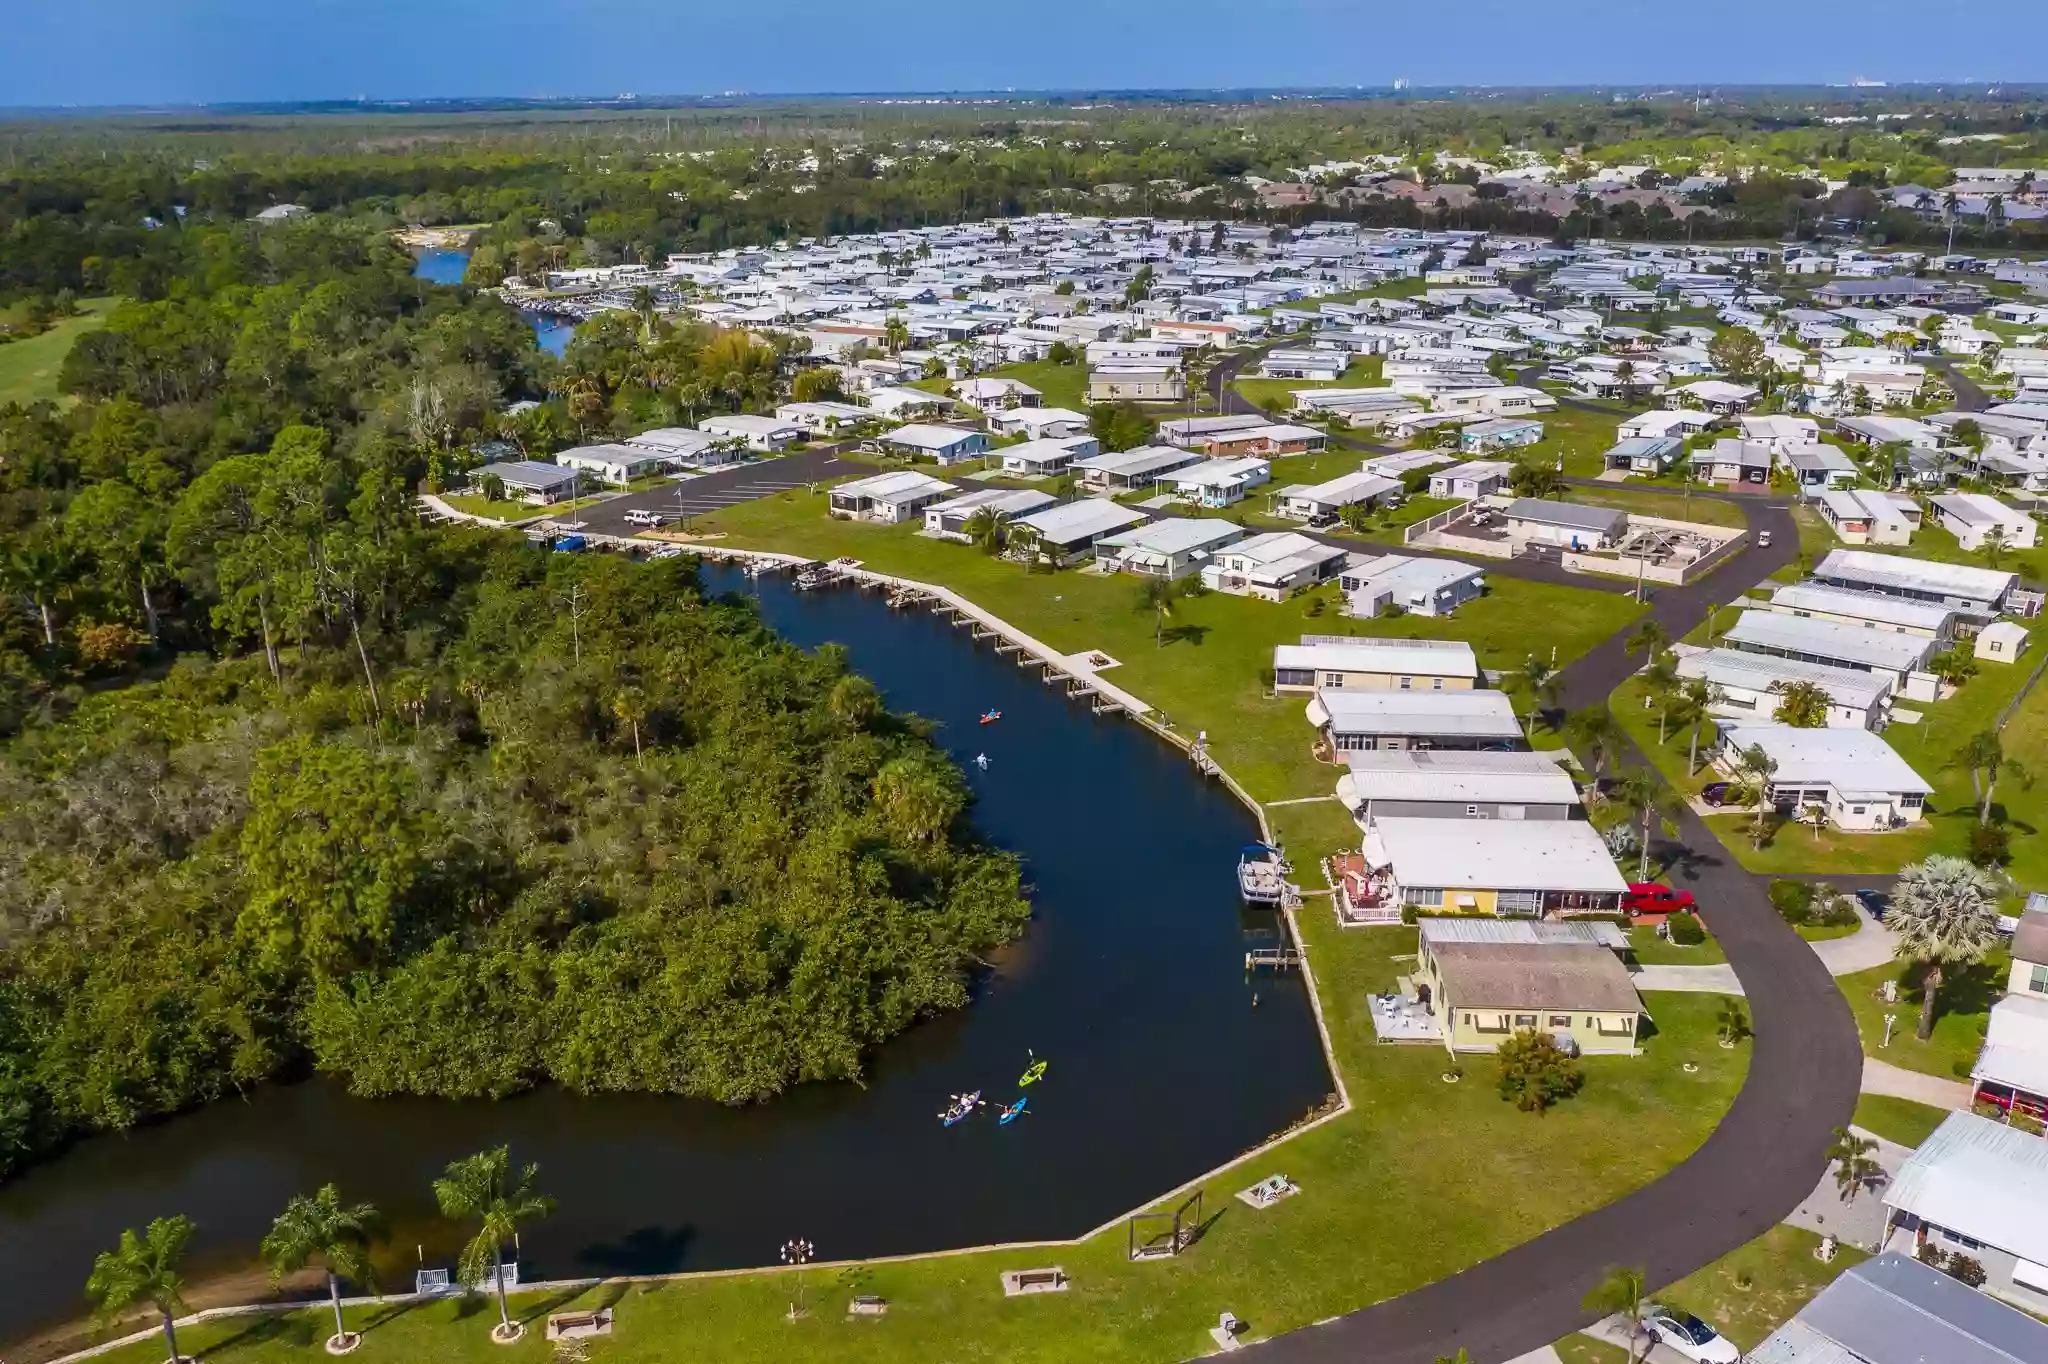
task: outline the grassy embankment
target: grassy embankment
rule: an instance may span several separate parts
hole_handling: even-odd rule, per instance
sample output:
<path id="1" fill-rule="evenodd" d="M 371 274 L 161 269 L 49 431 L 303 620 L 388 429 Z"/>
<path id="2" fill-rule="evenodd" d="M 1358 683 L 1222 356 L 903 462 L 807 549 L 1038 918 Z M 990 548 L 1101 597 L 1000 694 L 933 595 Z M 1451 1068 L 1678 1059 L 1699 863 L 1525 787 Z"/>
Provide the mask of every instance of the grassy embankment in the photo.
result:
<path id="1" fill-rule="evenodd" d="M 58 379 L 63 360 L 78 337 L 100 326 L 106 314 L 119 301 L 113 298 L 96 298 L 79 301 L 80 314 L 57 321 L 50 329 L 32 337 L 0 345 L 0 407 L 12 402 L 28 403 L 58 396 Z"/>

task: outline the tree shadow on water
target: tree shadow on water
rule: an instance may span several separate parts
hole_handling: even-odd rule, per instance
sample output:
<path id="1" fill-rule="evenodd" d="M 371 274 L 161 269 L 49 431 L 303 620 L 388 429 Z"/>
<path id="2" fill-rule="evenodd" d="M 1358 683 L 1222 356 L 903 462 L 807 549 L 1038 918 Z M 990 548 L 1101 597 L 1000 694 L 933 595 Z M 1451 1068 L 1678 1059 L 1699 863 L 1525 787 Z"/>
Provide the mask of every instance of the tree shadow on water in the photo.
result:
<path id="1" fill-rule="evenodd" d="M 587 1265 L 602 1275 L 659 1273 L 676 1269 L 685 1263 L 688 1247 L 695 1237 L 694 1228 L 687 1226 L 667 1228 L 647 1225 L 629 1232 L 617 1240 L 590 1245 L 579 1251 L 576 1258 L 580 1264 Z"/>

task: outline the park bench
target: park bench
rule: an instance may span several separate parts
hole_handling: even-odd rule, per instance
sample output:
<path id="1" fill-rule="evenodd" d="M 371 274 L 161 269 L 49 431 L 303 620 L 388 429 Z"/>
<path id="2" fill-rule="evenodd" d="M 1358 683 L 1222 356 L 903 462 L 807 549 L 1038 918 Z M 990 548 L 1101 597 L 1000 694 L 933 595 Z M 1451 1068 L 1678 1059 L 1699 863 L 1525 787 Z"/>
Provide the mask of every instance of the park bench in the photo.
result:
<path id="1" fill-rule="evenodd" d="M 1002 1276 L 1005 1297 L 1050 1292 L 1061 1292 L 1067 1289 L 1068 1281 L 1063 1269 L 1059 1267 L 1004 1272 Z"/>

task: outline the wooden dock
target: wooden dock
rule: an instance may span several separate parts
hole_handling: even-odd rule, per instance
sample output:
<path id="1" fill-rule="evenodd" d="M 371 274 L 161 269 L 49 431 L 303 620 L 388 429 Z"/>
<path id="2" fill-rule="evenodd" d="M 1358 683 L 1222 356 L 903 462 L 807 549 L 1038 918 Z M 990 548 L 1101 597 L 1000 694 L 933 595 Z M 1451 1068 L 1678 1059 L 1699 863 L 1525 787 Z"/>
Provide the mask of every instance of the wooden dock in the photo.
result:
<path id="1" fill-rule="evenodd" d="M 1258 969 L 1288 970 L 1301 968 L 1303 957 L 1299 949 L 1291 947 L 1250 949 L 1245 954 L 1245 966 L 1247 971 Z"/>

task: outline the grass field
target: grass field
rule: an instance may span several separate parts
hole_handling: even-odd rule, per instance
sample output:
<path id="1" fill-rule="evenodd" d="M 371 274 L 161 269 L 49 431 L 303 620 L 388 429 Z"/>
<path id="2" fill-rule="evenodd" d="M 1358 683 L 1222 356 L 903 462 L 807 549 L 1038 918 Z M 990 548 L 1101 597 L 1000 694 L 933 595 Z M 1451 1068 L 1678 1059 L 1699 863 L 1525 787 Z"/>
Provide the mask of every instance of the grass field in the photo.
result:
<path id="1" fill-rule="evenodd" d="M 726 546 L 781 549 L 823 559 L 851 555 L 874 569 L 950 586 L 1064 653 L 1100 648 L 1121 663 L 1104 677 L 1155 705 L 1181 731 L 1207 730 L 1216 757 L 1261 801 L 1330 794 L 1335 772 L 1312 759 L 1302 697 L 1269 698 L 1259 682 L 1275 644 L 1296 641 L 1303 633 L 1467 640 L 1485 667 L 1510 669 L 1556 645 L 1560 661 L 1570 659 L 1631 621 L 1641 608 L 1622 595 L 1494 577 L 1489 594 L 1447 618 L 1412 616 L 1359 622 L 1340 616 L 1334 585 L 1278 605 L 1214 592 L 1175 603 L 1163 646 L 1155 644 L 1153 614 L 1138 610 L 1135 580 L 1072 570 L 1048 578 L 955 544 L 923 538 L 911 528 L 836 521 L 825 515 L 825 496 L 794 491 L 697 518 L 699 531 L 722 530 Z"/>
<path id="2" fill-rule="evenodd" d="M 63 360 L 79 336 L 98 327 L 118 299 L 98 298 L 80 301 L 80 315 L 61 320 L 40 335 L 0 345 L 0 407 L 12 402 L 28 403 L 58 396 L 57 380 Z"/>
<path id="3" fill-rule="evenodd" d="M 1908 1147 L 1918 1147 L 1947 1118 L 1948 1110 L 1887 1095 L 1865 1094 L 1859 1097 L 1853 1121 L 1859 1127 L 1878 1136 Z"/>
<path id="4" fill-rule="evenodd" d="M 1740 507 L 1718 499 L 1698 496 L 1686 497 L 1682 491 L 1651 490 L 1630 485 L 1614 485 L 1595 488 L 1577 486 L 1569 489 L 1569 501 L 1618 508 L 1636 514 L 1732 528 L 1742 528 L 1747 524 Z"/>
<path id="5" fill-rule="evenodd" d="M 1081 412 L 1088 411 L 1087 391 L 1088 371 L 1086 363 L 1077 359 L 1074 363 L 1063 365 L 1045 361 L 999 367 L 989 372 L 989 377 L 1013 379 L 1040 390 L 1042 406 L 1064 408 Z"/>
<path id="6" fill-rule="evenodd" d="M 1931 1038 L 1923 1043 L 1916 1035 L 1921 1002 L 1923 969 L 1915 963 L 1891 963 L 1873 970 L 1837 978 L 1837 985 L 1851 1006 L 1866 1053 L 1896 1066 L 1952 1080 L 1966 1080 L 1982 1045 L 1990 1007 L 2002 995 L 2010 965 L 2010 956 L 2001 949 L 1977 964 L 1947 967 L 1937 1001 L 1937 1013 Z M 1887 980 L 1898 981 L 1897 1003 L 1885 1004 L 1880 991 Z M 1889 1045 L 1884 1045 L 1886 1015 L 1895 1018 Z"/>
<path id="7" fill-rule="evenodd" d="M 1727 959 L 1717 940 L 1710 933 L 1704 943 L 1684 947 L 1658 937 L 1655 928 L 1636 927 L 1629 930 L 1632 951 L 1638 961 L 1646 965 L 1724 965 Z"/>
<path id="8" fill-rule="evenodd" d="M 1589 1059 L 1585 1090 L 1543 1117 L 1518 1112 L 1494 1093 L 1484 1057 L 1467 1058 L 1465 1083 L 1445 1085 L 1441 1050 L 1375 1045 L 1365 994 L 1388 987 L 1416 942 L 1413 929 L 1339 930 L 1321 901 L 1311 900 L 1303 920 L 1337 1054 L 1356 1109 L 1205 1188 L 1208 1230 L 1188 1253 L 1163 1263 L 1129 1264 L 1121 1226 L 1081 1246 L 936 1258 L 807 1274 L 812 1315 L 792 1325 L 782 1316 L 795 1291 L 784 1274 L 626 1285 L 513 1300 L 517 1313 L 537 1326 L 515 1347 L 488 1342 L 496 1308 L 477 1301 L 354 1310 L 352 1323 L 368 1329 L 356 1359 L 410 1364 L 549 1359 L 538 1325 L 547 1312 L 603 1303 L 616 1306 L 616 1335 L 595 1345 L 591 1359 L 632 1364 L 700 1358 L 724 1361 L 1099 1361 L 1165 1364 L 1209 1351 L 1206 1329 L 1228 1308 L 1262 1338 L 1438 1279 L 1649 1181 L 1703 1142 L 1739 1086 L 1749 1052 L 1715 1045 L 1712 996 L 1657 994 L 1650 1001 L 1659 1029 L 1641 1057 Z M 332 1319 L 319 1309 L 283 1317 L 215 1323 L 180 1332 L 181 1347 L 216 1364 L 312 1364 Z M 1054 1264 L 1072 1276 L 1068 1293 L 1005 1300 L 998 1285 L 999 1271 Z M 1268 1211 L 1251 1212 L 1231 1193 L 1272 1172 L 1285 1172 L 1304 1192 Z M 886 1297 L 890 1313 L 881 1321 L 848 1319 L 845 1304 L 854 1293 Z M 164 1352 L 159 1339 L 107 1356 L 120 1364 L 153 1364 Z M 1391 1236 L 1387 1231 L 1427 1221 L 1428 1236 Z"/>
<path id="9" fill-rule="evenodd" d="M 1852 1246 L 1840 1246 L 1833 1261 L 1825 1264 L 1814 1257 L 1821 1238 L 1804 1229 L 1780 1225 L 1751 1243 L 1657 1293 L 1659 1303 L 1692 1312 L 1745 1351 L 1755 1348 L 1781 1323 L 1793 1316 L 1840 1273 L 1869 1257 Z"/>

